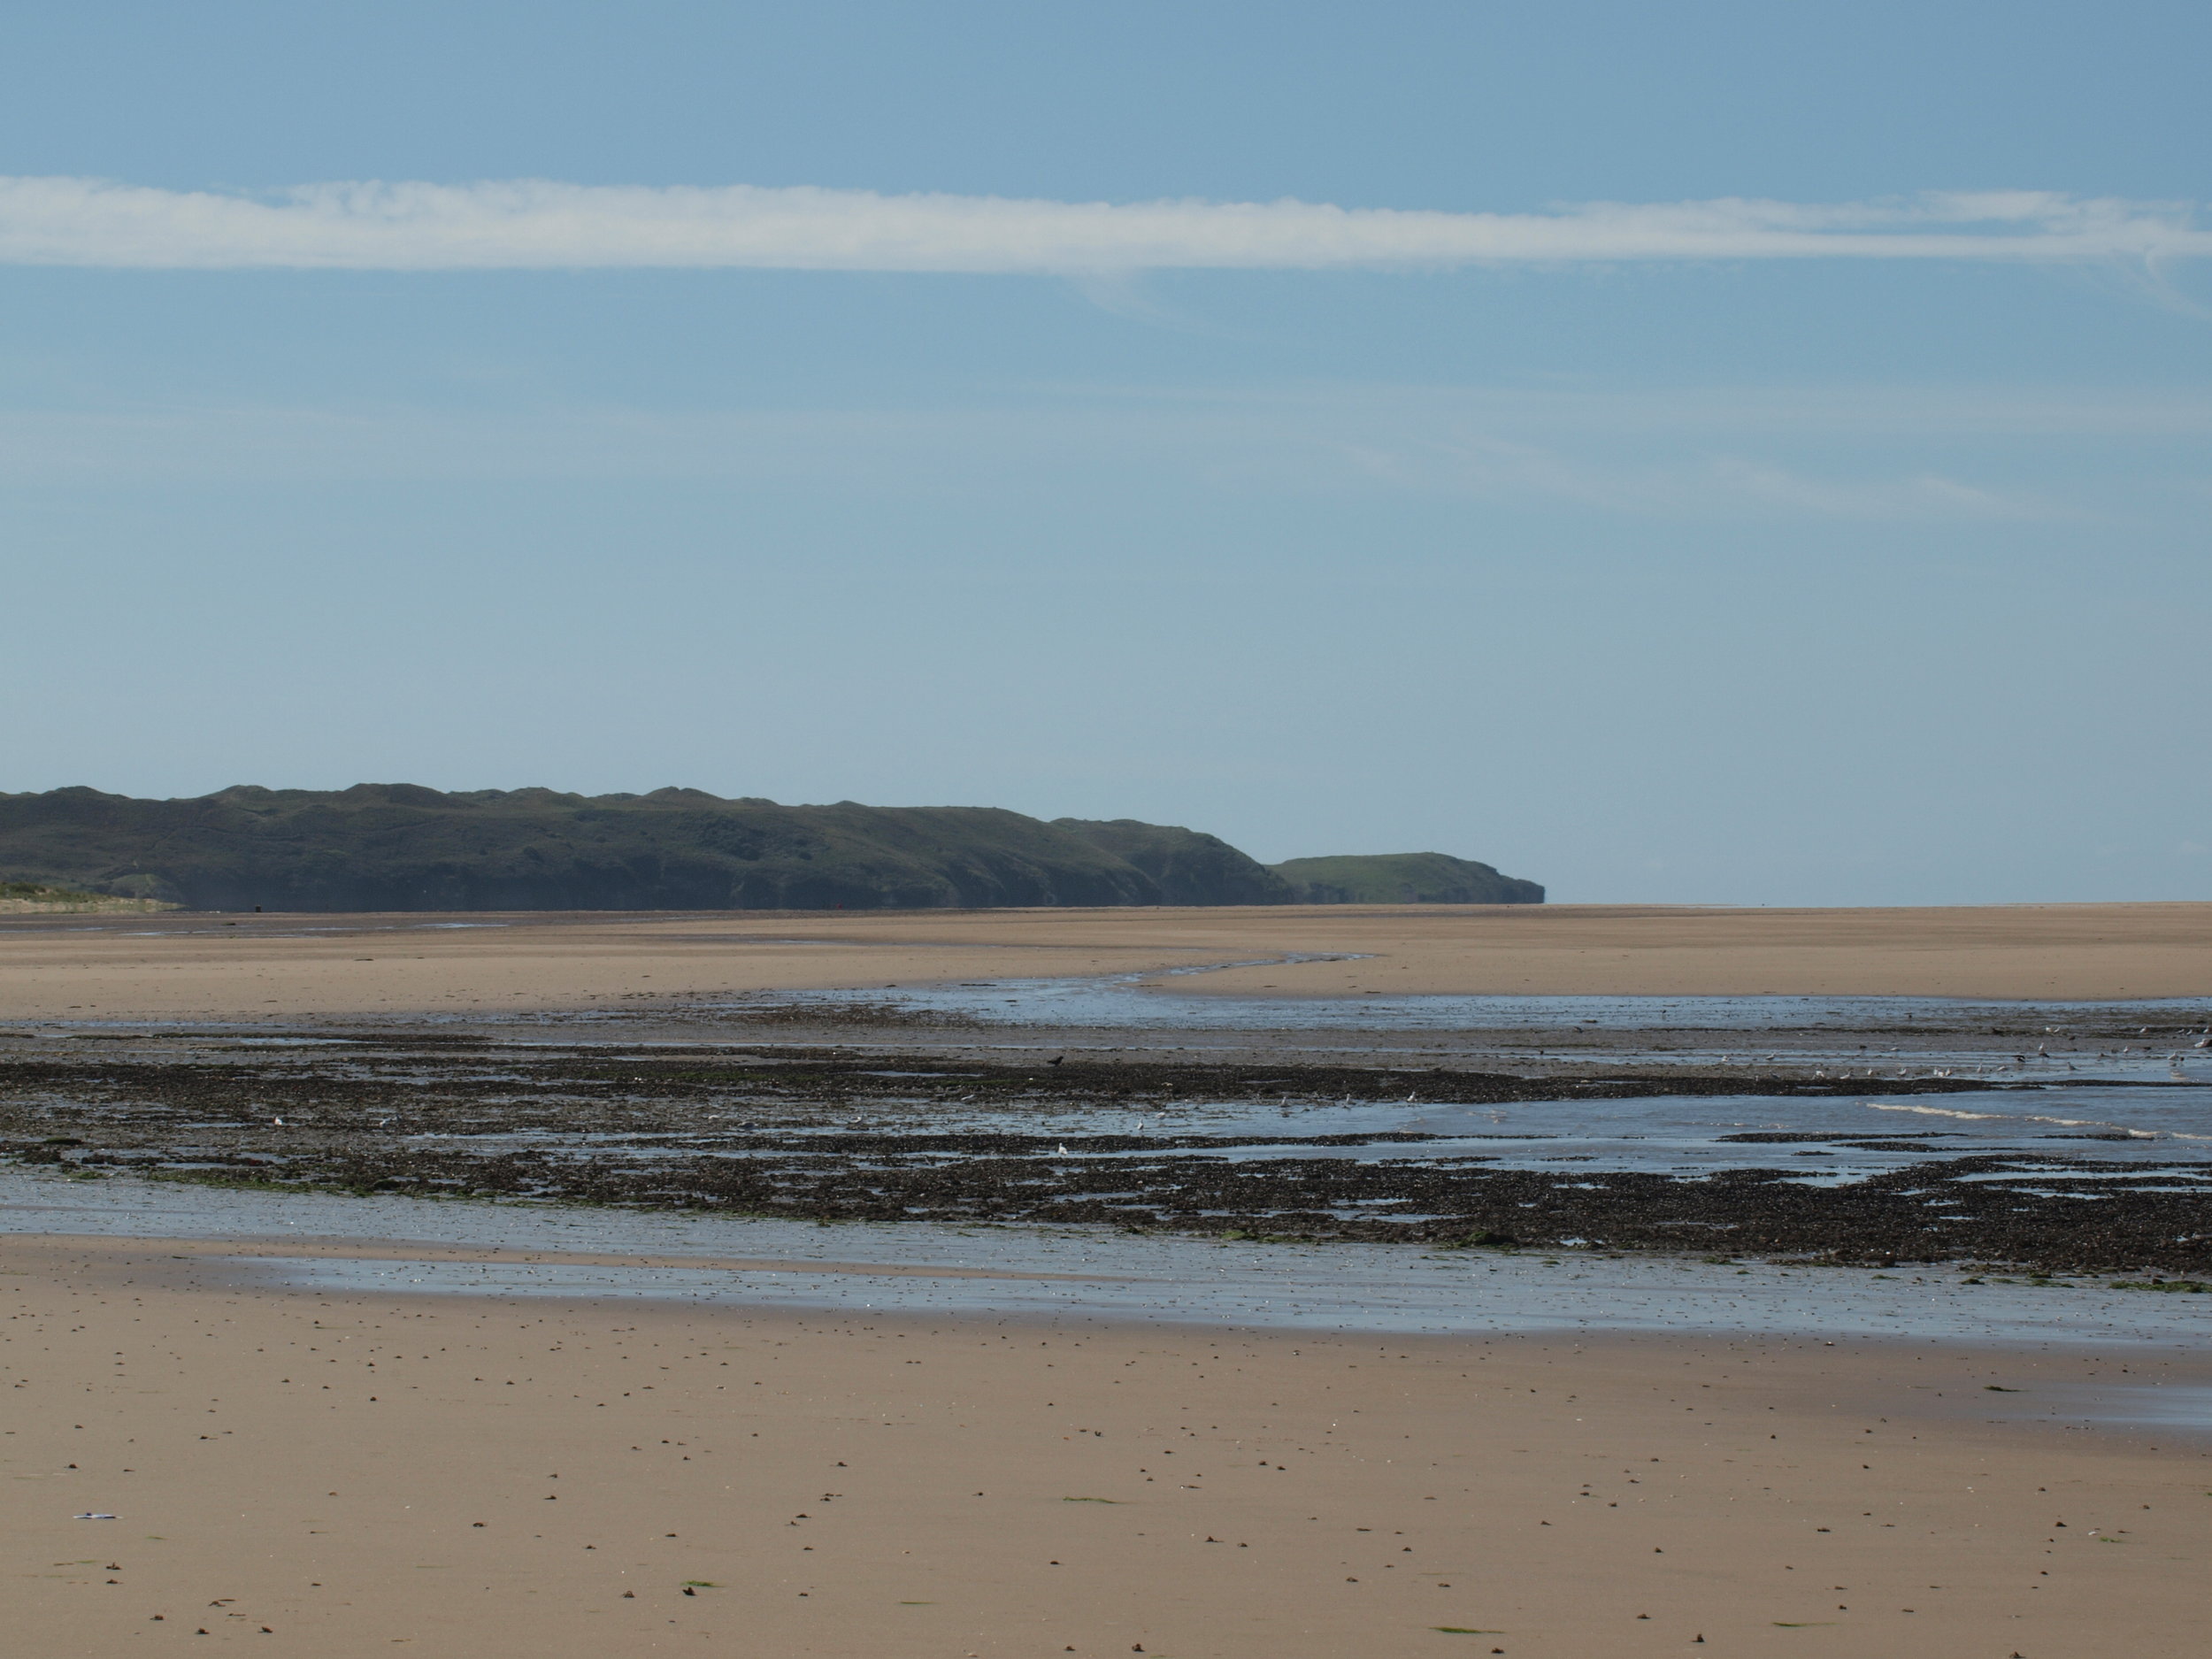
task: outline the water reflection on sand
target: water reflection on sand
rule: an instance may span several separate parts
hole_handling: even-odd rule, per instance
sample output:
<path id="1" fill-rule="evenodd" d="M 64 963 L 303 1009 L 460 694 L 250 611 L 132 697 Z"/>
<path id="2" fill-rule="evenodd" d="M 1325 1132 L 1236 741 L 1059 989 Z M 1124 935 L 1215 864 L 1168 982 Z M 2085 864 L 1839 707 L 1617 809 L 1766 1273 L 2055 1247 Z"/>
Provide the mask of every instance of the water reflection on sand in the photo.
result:
<path id="1" fill-rule="evenodd" d="M 737 1305 L 1195 1321 L 1336 1330 L 1444 1333 L 1515 1330 L 1824 1333 L 2009 1342 L 2201 1344 L 2212 1333 L 2212 1296 L 2110 1289 L 2104 1280 L 2000 1281 L 1945 1269 L 1879 1271 L 1574 1251 L 1432 1250 L 1411 1245 L 1304 1245 L 1121 1233 L 1107 1228 L 956 1227 L 915 1223 L 827 1225 L 742 1217 L 256 1192 L 116 1181 L 88 1184 L 12 1169 L 0 1171 L 0 1233 L 252 1240 L 252 1272 L 264 1282 L 311 1288 L 515 1295 L 658 1297 Z M 656 1257 L 651 1266 L 615 1262 L 372 1260 L 365 1247 L 392 1242 L 563 1256 Z M 301 1254 L 303 1239 L 332 1254 Z"/>

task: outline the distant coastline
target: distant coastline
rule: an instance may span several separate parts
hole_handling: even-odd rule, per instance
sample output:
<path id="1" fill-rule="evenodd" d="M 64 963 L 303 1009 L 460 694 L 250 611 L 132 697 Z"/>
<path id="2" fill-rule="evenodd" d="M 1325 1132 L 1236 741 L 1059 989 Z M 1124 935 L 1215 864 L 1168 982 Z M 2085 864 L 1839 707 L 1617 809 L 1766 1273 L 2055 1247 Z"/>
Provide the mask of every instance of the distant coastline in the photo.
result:
<path id="1" fill-rule="evenodd" d="M 1267 865 L 1203 831 L 1133 820 L 1039 819 L 995 808 L 793 805 L 680 788 L 591 796 L 539 788 L 446 793 L 411 784 L 361 784 L 342 791 L 276 790 L 245 785 L 186 800 L 139 799 L 82 787 L 0 795 L 0 875 L 21 898 L 6 908 L 314 911 L 888 910 L 1417 902 L 1541 904 L 1545 888 L 1477 862 L 1437 853 L 1332 856 Z"/>

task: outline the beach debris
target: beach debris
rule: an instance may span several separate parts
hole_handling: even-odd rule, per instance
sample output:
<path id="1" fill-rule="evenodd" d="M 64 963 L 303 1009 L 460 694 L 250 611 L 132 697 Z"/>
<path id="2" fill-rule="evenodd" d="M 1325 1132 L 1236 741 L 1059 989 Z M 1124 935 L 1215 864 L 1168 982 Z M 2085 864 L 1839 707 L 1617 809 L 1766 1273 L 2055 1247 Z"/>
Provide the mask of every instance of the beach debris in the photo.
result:
<path id="1" fill-rule="evenodd" d="M 113 1520 L 119 1517 L 114 1514 L 103 1512 L 86 1512 L 75 1515 L 73 1518 L 79 1520 Z"/>

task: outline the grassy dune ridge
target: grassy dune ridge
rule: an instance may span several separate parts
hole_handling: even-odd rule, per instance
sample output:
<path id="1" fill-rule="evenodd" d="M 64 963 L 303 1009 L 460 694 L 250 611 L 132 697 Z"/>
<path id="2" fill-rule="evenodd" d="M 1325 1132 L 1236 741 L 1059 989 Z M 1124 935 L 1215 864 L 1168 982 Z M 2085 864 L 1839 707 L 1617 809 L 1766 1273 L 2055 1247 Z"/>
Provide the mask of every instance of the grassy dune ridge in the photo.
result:
<path id="1" fill-rule="evenodd" d="M 145 913 L 178 909 L 177 905 L 159 900 L 100 894 L 30 881 L 0 881 L 0 914 L 54 913 Z"/>

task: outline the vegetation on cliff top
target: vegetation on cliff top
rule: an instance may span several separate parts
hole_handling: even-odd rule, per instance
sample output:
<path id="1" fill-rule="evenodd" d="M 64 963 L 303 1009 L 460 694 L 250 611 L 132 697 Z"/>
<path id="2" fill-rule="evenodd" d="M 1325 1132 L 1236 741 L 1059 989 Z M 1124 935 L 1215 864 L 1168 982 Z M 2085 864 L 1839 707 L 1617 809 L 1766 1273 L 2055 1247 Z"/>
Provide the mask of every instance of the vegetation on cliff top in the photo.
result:
<path id="1" fill-rule="evenodd" d="M 1052 821 L 1053 826 L 1071 832 L 1135 867 L 1153 880 L 1162 894 L 1161 902 L 1175 905 L 1237 903 L 1273 904 L 1299 902 L 1288 882 L 1216 836 L 1176 826 L 1156 826 L 1133 819 L 1098 821 L 1062 818 Z"/>
<path id="2" fill-rule="evenodd" d="M 0 795 L 0 870 L 30 883 L 122 899 L 207 910 L 371 910 L 980 908 L 997 906 L 1211 905 L 1299 902 L 1294 884 L 1213 835 L 1133 820 L 1044 822 L 999 808 L 793 806 L 679 788 L 592 797 L 540 788 L 445 793 L 417 786 L 365 784 L 335 793 L 241 786 L 198 798 L 148 801 L 83 787 Z"/>
<path id="3" fill-rule="evenodd" d="M 1270 867 L 1295 890 L 1296 902 L 1309 903 L 1541 903 L 1546 890 L 1537 883 L 1504 876 L 1492 866 L 1436 852 L 1386 855 L 1321 856 L 1294 859 Z"/>

